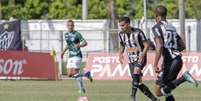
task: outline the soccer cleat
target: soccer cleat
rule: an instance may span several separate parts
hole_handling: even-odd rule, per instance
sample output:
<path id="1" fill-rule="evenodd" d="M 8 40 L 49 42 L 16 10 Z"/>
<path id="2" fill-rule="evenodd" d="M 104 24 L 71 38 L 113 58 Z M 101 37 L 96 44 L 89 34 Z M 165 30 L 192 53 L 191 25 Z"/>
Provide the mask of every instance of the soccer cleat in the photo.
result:
<path id="1" fill-rule="evenodd" d="M 188 81 L 190 83 L 191 83 L 196 87 L 198 87 L 198 83 L 188 71 L 186 71 L 183 75 L 183 76 L 187 82 Z"/>
<path id="2" fill-rule="evenodd" d="M 135 97 L 132 95 L 130 97 L 131 100 L 129 101 L 136 101 Z"/>
<path id="3" fill-rule="evenodd" d="M 93 82 L 93 77 L 92 79 L 91 72 L 89 70 L 87 73 L 86 71 L 86 77 L 91 81 L 89 82 Z"/>
<path id="4" fill-rule="evenodd" d="M 86 93 L 86 92 L 85 88 L 83 88 L 77 92 L 81 93 Z"/>

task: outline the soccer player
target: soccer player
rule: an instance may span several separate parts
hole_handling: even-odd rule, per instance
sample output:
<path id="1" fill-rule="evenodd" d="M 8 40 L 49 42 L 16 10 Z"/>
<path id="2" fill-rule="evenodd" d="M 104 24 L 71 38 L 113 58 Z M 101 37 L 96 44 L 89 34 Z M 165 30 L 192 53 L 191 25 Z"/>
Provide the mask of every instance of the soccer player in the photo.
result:
<path id="1" fill-rule="evenodd" d="M 173 95 L 172 96 L 171 91 L 181 84 L 186 81 L 188 81 L 193 84 L 197 87 L 198 85 L 197 81 L 193 78 L 189 72 L 187 71 L 180 77 L 177 80 L 176 78 L 182 67 L 182 63 L 183 64 L 180 51 L 177 50 L 176 46 L 178 38 L 178 35 L 176 31 L 176 28 L 166 20 L 167 12 L 167 8 L 164 6 L 160 5 L 156 7 L 155 12 L 155 18 L 156 24 L 153 26 L 152 31 L 154 36 L 154 40 L 156 45 L 155 60 L 154 62 L 155 72 L 158 73 L 155 90 L 157 96 L 165 96 L 166 101 L 175 101 L 175 99 Z M 158 67 L 158 63 L 160 59 L 163 55 L 163 59 L 162 66 L 161 68 Z"/>
<path id="2" fill-rule="evenodd" d="M 81 93 L 85 93 L 86 91 L 85 87 L 84 86 L 82 78 L 85 77 L 87 77 L 91 82 L 93 81 L 90 71 L 89 71 L 85 73 L 80 72 L 80 68 L 82 57 L 82 53 L 80 48 L 85 47 L 87 44 L 86 40 L 85 40 L 79 32 L 74 30 L 74 22 L 72 20 L 68 20 L 67 23 L 67 27 L 68 31 L 69 32 L 65 33 L 65 40 L 67 44 L 64 51 L 62 52 L 61 57 L 63 58 L 64 53 L 68 50 L 69 50 L 68 54 L 67 71 L 69 73 L 67 73 L 69 77 L 72 77 L 76 79 L 78 83 L 80 89 L 79 92 Z"/>
<path id="3" fill-rule="evenodd" d="M 121 17 L 119 20 L 119 25 L 121 29 L 122 30 L 118 33 L 120 41 L 120 48 L 119 59 L 120 63 L 123 63 L 123 59 L 124 59 L 123 55 L 125 48 L 126 50 L 128 55 L 130 72 L 131 75 L 133 80 L 132 81 L 132 86 L 131 101 L 136 101 L 136 93 L 138 88 L 148 97 L 153 101 L 159 101 L 152 93 L 146 85 L 141 82 L 142 72 L 142 70 L 146 63 L 146 57 L 148 49 L 149 46 L 146 38 L 144 34 L 141 29 L 135 28 L 130 26 L 130 18 L 126 17 Z"/>

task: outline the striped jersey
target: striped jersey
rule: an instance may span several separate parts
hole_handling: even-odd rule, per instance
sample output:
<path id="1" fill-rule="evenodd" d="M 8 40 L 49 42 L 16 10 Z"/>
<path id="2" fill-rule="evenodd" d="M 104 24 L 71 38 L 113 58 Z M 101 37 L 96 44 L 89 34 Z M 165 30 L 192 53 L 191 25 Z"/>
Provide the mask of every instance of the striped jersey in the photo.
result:
<path id="1" fill-rule="evenodd" d="M 129 63 L 131 63 L 137 61 L 138 61 L 138 57 L 143 51 L 144 47 L 143 42 L 147 41 L 147 40 L 142 30 L 141 30 L 137 28 L 132 28 L 132 29 L 131 33 L 123 32 L 121 31 L 117 34 L 119 35 L 120 45 L 124 46 L 127 52 L 128 56 Z"/>
<path id="2" fill-rule="evenodd" d="M 161 21 L 159 22 L 153 26 L 152 30 L 154 39 L 157 37 L 161 37 L 163 41 L 164 45 L 163 45 L 164 47 L 163 56 L 170 57 L 170 58 L 174 58 L 180 54 L 179 52 L 175 50 L 177 46 L 175 45 L 177 45 L 176 41 L 178 37 L 177 38 L 178 34 L 176 31 L 176 28 L 171 24 L 165 21 Z"/>

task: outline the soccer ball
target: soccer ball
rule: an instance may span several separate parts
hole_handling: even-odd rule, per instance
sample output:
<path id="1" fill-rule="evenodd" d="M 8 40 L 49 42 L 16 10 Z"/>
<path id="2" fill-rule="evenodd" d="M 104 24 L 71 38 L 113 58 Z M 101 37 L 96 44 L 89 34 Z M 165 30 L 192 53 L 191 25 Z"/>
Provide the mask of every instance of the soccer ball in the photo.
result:
<path id="1" fill-rule="evenodd" d="M 82 97 L 79 97 L 78 101 L 89 101 L 88 97 L 84 96 L 80 96 Z"/>

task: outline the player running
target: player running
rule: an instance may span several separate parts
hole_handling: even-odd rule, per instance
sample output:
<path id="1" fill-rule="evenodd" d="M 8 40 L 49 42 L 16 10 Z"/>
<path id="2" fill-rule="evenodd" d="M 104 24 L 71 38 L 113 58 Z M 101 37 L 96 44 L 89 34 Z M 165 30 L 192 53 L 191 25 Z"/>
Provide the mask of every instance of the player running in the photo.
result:
<path id="1" fill-rule="evenodd" d="M 176 31 L 176 28 L 166 20 L 167 12 L 167 8 L 164 6 L 159 5 L 159 6 L 156 7 L 155 12 L 155 17 L 156 23 L 153 27 L 152 29 L 156 46 L 155 61 L 154 63 L 155 71 L 158 75 L 157 77 L 155 91 L 157 96 L 164 96 L 166 97 L 166 101 L 175 101 L 174 97 L 171 93 L 175 88 L 186 81 L 188 81 L 193 84 L 197 87 L 198 85 L 197 81 L 196 81 L 187 70 L 180 78 L 176 79 L 182 67 L 183 62 L 181 56 L 180 50 L 178 48 L 179 44 L 184 46 L 186 45 L 184 43 L 182 44 L 182 41 L 177 41 L 181 39 L 178 35 Z M 163 60 L 162 67 L 160 68 L 158 67 L 158 63 L 160 59 L 161 56 L 163 56 Z"/>
<path id="2" fill-rule="evenodd" d="M 118 33 L 120 41 L 120 50 L 119 59 L 120 63 L 123 63 L 123 59 L 124 59 L 123 55 L 125 48 L 128 54 L 129 63 L 130 73 L 132 77 L 132 86 L 131 101 L 136 101 L 136 94 L 138 87 L 143 93 L 143 94 L 150 98 L 153 101 L 159 101 L 152 93 L 146 85 L 142 83 L 141 79 L 142 75 L 142 70 L 144 67 L 146 63 L 146 59 L 147 53 L 149 46 L 146 38 L 144 34 L 141 29 L 131 27 L 130 24 L 130 18 L 126 17 L 121 17 L 119 20 L 119 25 L 121 29 L 122 30 Z"/>
<path id="3" fill-rule="evenodd" d="M 85 77 L 87 77 L 91 82 L 93 81 L 90 71 L 89 71 L 85 73 L 80 72 L 80 69 L 82 57 L 82 53 L 80 48 L 85 47 L 87 44 L 86 40 L 85 40 L 79 32 L 74 30 L 74 22 L 72 20 L 68 20 L 67 23 L 67 27 L 68 31 L 69 32 L 65 33 L 65 40 L 67 44 L 64 51 L 62 52 L 61 57 L 63 58 L 64 53 L 68 50 L 69 50 L 68 55 L 67 70 L 68 74 L 66 74 L 70 77 L 72 77 L 76 79 L 80 89 L 79 92 L 81 93 L 85 93 L 86 91 L 85 87 L 84 86 L 82 78 Z"/>

